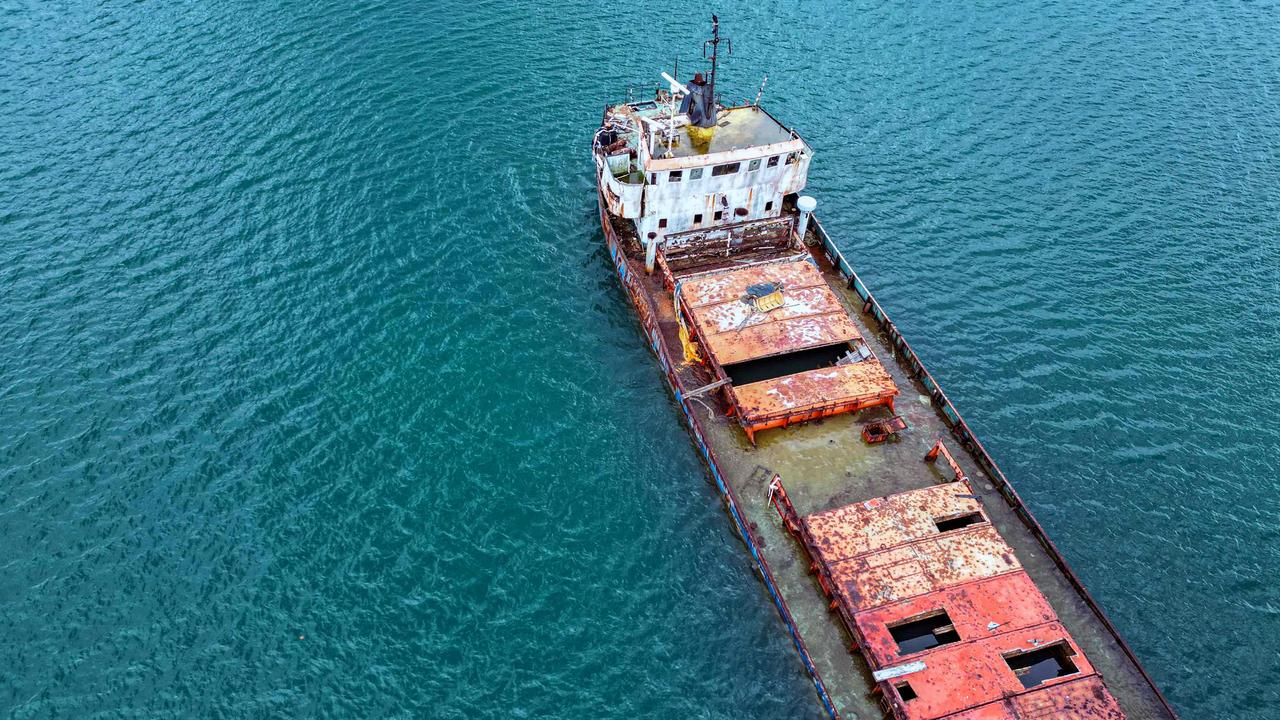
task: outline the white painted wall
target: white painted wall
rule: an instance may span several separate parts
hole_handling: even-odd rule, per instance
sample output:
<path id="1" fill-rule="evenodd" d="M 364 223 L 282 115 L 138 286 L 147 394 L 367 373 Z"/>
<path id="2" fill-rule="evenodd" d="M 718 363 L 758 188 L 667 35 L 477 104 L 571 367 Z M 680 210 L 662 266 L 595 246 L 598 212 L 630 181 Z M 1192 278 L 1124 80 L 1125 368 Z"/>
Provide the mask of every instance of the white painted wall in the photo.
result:
<path id="1" fill-rule="evenodd" d="M 656 232 L 659 236 L 684 230 L 779 216 L 784 195 L 800 192 L 805 187 L 811 154 L 804 150 L 795 153 L 795 162 L 788 163 L 788 153 L 741 158 L 750 151 L 734 151 L 739 168 L 735 173 L 716 176 L 713 172 L 715 167 L 729 163 L 715 163 L 697 168 L 686 168 L 680 171 L 680 180 L 673 182 L 669 170 L 647 171 L 642 215 L 635 221 L 641 238 L 646 238 L 649 232 Z M 746 216 L 734 214 L 737 208 L 746 208 Z M 774 166 L 769 165 L 769 157 L 779 158 Z M 701 222 L 695 225 L 695 215 L 701 215 Z M 716 211 L 721 211 L 721 219 L 715 220 Z M 701 178 L 692 177 L 701 169 Z"/>

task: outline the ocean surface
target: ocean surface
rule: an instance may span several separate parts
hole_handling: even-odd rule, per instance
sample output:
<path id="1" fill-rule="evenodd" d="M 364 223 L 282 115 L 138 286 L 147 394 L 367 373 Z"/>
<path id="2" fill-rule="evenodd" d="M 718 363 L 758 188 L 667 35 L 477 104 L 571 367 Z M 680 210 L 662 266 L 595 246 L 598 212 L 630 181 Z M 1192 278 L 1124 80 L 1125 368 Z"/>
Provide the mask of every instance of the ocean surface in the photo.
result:
<path id="1" fill-rule="evenodd" d="M 603 249 L 587 147 L 605 102 L 648 93 L 677 58 L 686 77 L 696 67 L 709 9 L 700 3 L 640 7 L 584 2 L 82 2 L 14 0 L 0 4 L 0 707 L 5 718 L 749 718 L 820 717 L 814 692 L 692 449 Z M 766 72 L 765 104 L 816 148 L 810 187 L 826 224 L 1185 718 L 1280 718 L 1280 41 L 1277 2 L 1035 1 L 961 3 L 716 3 L 734 53 L 721 67 L 726 99 L 753 98 Z"/>

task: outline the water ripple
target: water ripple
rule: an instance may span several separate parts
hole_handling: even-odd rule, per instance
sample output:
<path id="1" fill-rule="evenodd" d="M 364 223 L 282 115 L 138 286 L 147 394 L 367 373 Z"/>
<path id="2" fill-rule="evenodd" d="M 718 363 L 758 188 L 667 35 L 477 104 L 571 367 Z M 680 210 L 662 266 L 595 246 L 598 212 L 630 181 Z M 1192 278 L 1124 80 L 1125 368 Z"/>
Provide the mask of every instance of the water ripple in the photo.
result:
<path id="1" fill-rule="evenodd" d="M 625 18 L 599 5 L 219 2 L 189 6 L 61 1 L 0 7 L 0 519 L 2 707 L 10 717 L 583 717 L 818 717 L 810 687 L 683 434 L 601 248 L 585 143 L 605 101 L 653 85 L 658 66 L 694 66 L 704 9 L 631 8 Z M 721 7 L 738 52 L 724 61 L 727 97 L 751 97 L 767 72 L 769 108 L 806 135 L 818 152 L 812 180 L 825 220 L 1186 717 L 1276 718 L 1276 483 L 1280 388 L 1268 375 L 1279 353 L 1275 297 L 1279 289 L 1276 14 L 1265 4 L 994 2 L 974 6 Z"/>

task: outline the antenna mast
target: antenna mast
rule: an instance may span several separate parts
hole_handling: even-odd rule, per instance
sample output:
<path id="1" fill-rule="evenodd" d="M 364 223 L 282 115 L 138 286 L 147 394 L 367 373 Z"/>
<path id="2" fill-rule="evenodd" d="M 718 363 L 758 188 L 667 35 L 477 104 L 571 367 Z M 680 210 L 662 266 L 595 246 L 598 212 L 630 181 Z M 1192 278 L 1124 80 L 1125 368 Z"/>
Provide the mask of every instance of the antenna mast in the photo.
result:
<path id="1" fill-rule="evenodd" d="M 719 34 L 719 21 L 716 15 L 712 13 L 713 29 L 713 38 L 704 42 L 703 57 L 707 58 L 707 45 L 711 48 L 710 60 L 711 64 L 710 76 L 708 86 L 708 91 L 710 98 L 710 110 L 713 118 L 717 112 L 716 94 L 715 90 L 717 75 L 718 46 L 721 41 Z M 725 38 L 728 53 L 732 55 L 732 44 L 731 39 Z"/>

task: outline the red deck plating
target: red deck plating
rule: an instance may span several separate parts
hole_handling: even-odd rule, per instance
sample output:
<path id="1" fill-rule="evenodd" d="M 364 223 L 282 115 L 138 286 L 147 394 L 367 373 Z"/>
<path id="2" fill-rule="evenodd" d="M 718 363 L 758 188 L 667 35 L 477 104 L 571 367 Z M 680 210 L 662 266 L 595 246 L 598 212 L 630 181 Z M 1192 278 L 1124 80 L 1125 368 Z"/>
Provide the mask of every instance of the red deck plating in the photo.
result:
<path id="1" fill-rule="evenodd" d="M 727 393 L 738 420 L 752 441 L 756 432 L 881 405 L 891 407 L 898 390 L 891 377 L 867 347 L 847 311 L 829 287 L 806 252 L 780 259 L 674 277 L 679 307 L 719 379 L 729 381 Z M 741 367 L 748 363 L 786 358 L 825 348 L 830 349 L 832 361 L 815 367 L 773 371 L 771 375 L 733 383 L 732 366 Z M 779 307 L 763 311 L 748 301 L 747 292 L 754 286 L 777 287 L 785 299 Z M 864 349 L 868 356 L 849 364 L 833 364 L 835 357 Z"/>
<path id="2" fill-rule="evenodd" d="M 774 481 L 773 502 L 812 559 L 821 583 L 874 672 L 887 710 L 901 720 L 1026 718 L 1051 717 L 1122 719 L 1124 715 L 1093 667 L 994 527 L 988 522 L 966 479 L 902 493 L 798 517 L 778 477 Z"/>

